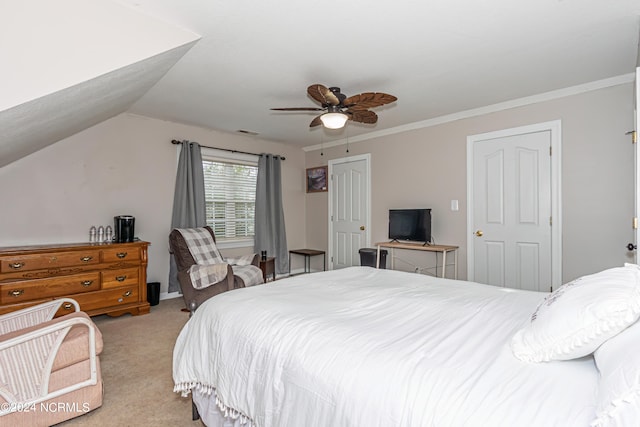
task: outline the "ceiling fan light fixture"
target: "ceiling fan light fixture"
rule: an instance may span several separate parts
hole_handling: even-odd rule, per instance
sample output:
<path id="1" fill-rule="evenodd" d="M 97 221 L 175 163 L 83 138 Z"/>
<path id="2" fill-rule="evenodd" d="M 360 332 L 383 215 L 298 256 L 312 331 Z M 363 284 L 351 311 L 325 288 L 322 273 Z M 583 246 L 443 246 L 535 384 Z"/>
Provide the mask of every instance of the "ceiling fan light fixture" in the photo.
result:
<path id="1" fill-rule="evenodd" d="M 348 116 L 341 112 L 331 112 L 323 114 L 319 117 L 324 127 L 331 129 L 339 129 L 345 126 L 346 121 L 348 120 Z"/>

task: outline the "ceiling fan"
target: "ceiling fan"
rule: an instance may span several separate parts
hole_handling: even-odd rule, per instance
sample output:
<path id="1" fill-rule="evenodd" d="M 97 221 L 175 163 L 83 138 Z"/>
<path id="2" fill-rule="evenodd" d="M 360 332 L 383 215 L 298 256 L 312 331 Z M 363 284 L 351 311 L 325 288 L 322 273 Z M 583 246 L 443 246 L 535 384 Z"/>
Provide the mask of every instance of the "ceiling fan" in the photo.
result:
<path id="1" fill-rule="evenodd" d="M 322 105 L 321 108 L 311 107 L 271 108 L 271 110 L 282 111 L 325 111 L 311 121 L 310 127 L 314 127 L 321 124 L 330 129 L 338 129 L 343 127 L 347 120 L 369 124 L 373 124 L 377 122 L 378 118 L 377 114 L 368 109 L 391 103 L 397 100 L 395 96 L 384 93 L 376 92 L 367 92 L 348 97 L 340 92 L 340 87 L 326 87 L 320 84 L 313 84 L 307 88 L 307 92 L 310 97 Z"/>

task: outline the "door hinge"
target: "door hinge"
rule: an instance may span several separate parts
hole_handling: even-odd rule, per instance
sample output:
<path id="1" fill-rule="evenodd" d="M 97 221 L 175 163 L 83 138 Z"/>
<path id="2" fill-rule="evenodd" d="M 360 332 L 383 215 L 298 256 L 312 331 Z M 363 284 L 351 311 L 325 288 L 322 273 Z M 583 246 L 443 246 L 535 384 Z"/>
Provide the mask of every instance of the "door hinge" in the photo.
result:
<path id="1" fill-rule="evenodd" d="M 638 219 L 637 217 L 633 217 L 632 222 L 632 228 L 634 229 L 638 229 Z"/>
<path id="2" fill-rule="evenodd" d="M 549 155 L 552 156 L 552 148 L 550 145 L 549 150 Z"/>
<path id="3" fill-rule="evenodd" d="M 552 217 L 550 217 L 549 220 L 549 225 L 552 226 Z"/>
<path id="4" fill-rule="evenodd" d="M 631 135 L 632 137 L 632 144 L 638 143 L 637 142 L 637 132 L 635 131 L 630 131 L 625 133 L 627 135 Z"/>

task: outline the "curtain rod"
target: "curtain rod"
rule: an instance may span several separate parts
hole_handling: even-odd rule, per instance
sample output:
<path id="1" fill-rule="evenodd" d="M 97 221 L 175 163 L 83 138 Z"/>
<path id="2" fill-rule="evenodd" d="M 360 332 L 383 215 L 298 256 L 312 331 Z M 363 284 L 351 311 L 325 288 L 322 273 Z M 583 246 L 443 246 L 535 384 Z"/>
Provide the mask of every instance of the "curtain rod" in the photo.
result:
<path id="1" fill-rule="evenodd" d="M 214 147 L 201 145 L 202 147 L 226 151 L 234 153 L 246 154 L 251 155 L 260 156 L 260 154 L 231 149 Z M 175 139 L 171 141 L 172 144 L 177 145 L 182 143 L 182 141 L 179 141 Z M 287 159 L 283 156 L 278 155 L 278 158 L 279 156 L 281 160 L 285 160 Z"/>

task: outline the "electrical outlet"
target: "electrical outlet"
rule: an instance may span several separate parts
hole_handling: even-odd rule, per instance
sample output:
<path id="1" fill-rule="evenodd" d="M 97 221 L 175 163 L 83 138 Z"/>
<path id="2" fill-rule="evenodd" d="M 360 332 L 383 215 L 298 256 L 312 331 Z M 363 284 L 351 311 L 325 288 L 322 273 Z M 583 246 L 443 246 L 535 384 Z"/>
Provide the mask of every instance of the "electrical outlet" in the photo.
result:
<path id="1" fill-rule="evenodd" d="M 451 200 L 451 211 L 458 211 L 459 209 L 459 205 L 458 200 Z"/>

